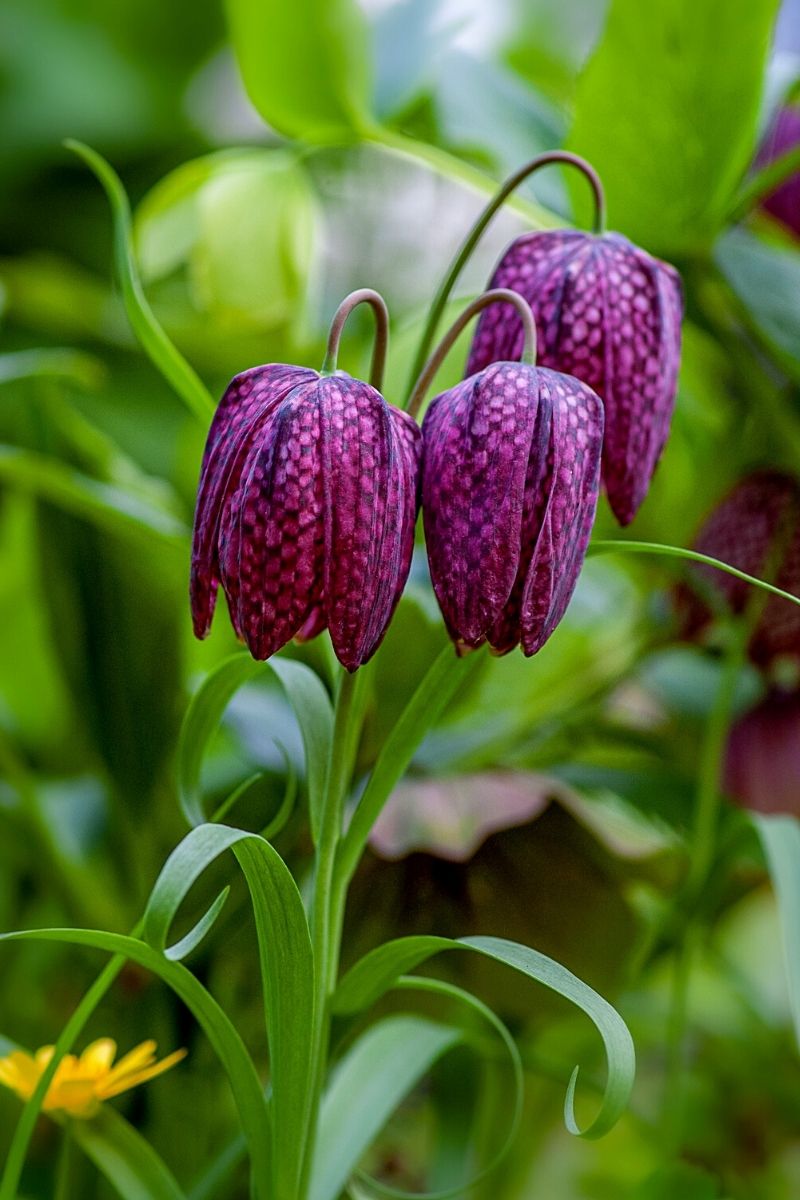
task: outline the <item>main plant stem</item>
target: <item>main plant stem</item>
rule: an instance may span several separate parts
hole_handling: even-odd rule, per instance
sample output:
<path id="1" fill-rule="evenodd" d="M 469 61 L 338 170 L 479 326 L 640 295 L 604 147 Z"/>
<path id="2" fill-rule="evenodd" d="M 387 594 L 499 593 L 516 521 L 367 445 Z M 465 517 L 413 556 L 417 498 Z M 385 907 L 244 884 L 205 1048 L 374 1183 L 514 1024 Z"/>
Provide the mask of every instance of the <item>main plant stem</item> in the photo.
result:
<path id="1" fill-rule="evenodd" d="M 367 681 L 366 672 L 362 669 L 354 674 L 341 671 L 336 694 L 334 727 L 327 776 L 325 801 L 317 850 L 311 922 L 315 984 L 314 1024 L 312 1031 L 312 1073 L 306 1146 L 300 1181 L 300 1196 L 305 1197 L 311 1171 L 321 1098 L 327 1063 L 330 1035 L 329 1001 L 337 978 L 344 909 L 343 898 L 335 884 L 337 856 L 342 834 L 344 803 L 351 780 L 362 720 Z"/>

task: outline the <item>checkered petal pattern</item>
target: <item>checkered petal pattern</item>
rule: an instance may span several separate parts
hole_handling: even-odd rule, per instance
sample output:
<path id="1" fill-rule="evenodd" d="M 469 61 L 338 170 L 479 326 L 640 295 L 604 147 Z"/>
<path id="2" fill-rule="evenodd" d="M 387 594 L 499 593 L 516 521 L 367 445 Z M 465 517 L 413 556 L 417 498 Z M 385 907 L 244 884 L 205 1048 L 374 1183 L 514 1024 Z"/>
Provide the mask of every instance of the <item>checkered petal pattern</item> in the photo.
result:
<path id="1" fill-rule="evenodd" d="M 351 671 L 366 662 L 381 642 L 409 572 L 417 508 L 421 435 L 415 421 L 388 405 L 375 389 L 342 373 L 324 377 L 304 368 L 275 364 L 244 371 L 231 382 L 214 417 L 204 456 L 195 519 L 190 594 L 196 636 L 204 637 L 210 627 L 218 584 L 223 585 L 233 626 L 256 659 L 267 659 L 295 636 L 307 639 L 328 628 L 337 657 Z"/>
<path id="2" fill-rule="evenodd" d="M 670 265 L 655 259 L 618 234 L 595 235 L 570 230 L 533 233 L 518 238 L 503 255 L 488 287 L 508 288 L 524 296 L 535 313 L 540 365 L 578 377 L 601 397 L 605 407 L 605 439 L 603 451 L 603 481 L 613 511 L 621 524 L 629 524 L 643 501 L 667 438 L 676 394 L 681 345 L 682 293 L 679 275 Z M 469 375 L 495 362 L 519 358 L 524 336 L 519 315 L 510 304 L 495 304 L 483 310 L 466 364 Z"/>
<path id="3" fill-rule="evenodd" d="M 501 655 L 519 645 L 527 656 L 539 650 L 561 619 L 574 590 L 595 515 L 598 492 L 603 425 L 603 405 L 589 387 L 574 378 L 512 361 L 494 364 L 433 399 L 423 422 L 422 506 L 432 582 L 450 635 L 461 652 L 488 642 Z"/>

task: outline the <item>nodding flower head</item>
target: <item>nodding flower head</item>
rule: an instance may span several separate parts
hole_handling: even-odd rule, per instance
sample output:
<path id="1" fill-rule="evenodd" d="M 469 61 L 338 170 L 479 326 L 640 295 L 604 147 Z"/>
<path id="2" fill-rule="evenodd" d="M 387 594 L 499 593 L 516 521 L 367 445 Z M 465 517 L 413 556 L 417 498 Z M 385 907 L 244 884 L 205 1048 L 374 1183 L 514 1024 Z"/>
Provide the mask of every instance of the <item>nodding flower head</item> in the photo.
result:
<path id="1" fill-rule="evenodd" d="M 750 575 L 763 578 L 794 595 L 800 594 L 800 481 L 791 474 L 772 470 L 759 470 L 742 479 L 715 508 L 700 529 L 693 545 L 698 551 L 725 562 Z M 710 602 L 705 604 L 700 588 L 690 594 L 682 588 L 680 595 L 684 634 L 692 638 L 701 635 L 712 622 L 714 594 L 735 613 L 743 613 L 751 601 L 761 605 L 749 643 L 749 657 L 757 665 L 767 670 L 780 660 L 793 660 L 800 665 L 800 607 L 774 595 L 764 602 L 760 593 L 755 595 L 749 584 L 709 566 L 698 565 L 693 570 Z"/>
<path id="2" fill-rule="evenodd" d="M 422 486 L 423 517 L 432 581 L 448 629 L 458 648 L 469 649 L 487 642 L 500 654 L 520 645 L 526 656 L 539 650 L 562 618 L 578 578 L 596 511 L 603 427 L 603 406 L 594 392 L 580 380 L 520 361 L 493 364 L 433 399 L 424 418 Z M 475 303 L 482 306 L 510 294 L 489 292 Z M 520 312 L 524 302 L 512 296 Z M 478 310 L 471 305 L 464 316 Z"/>
<path id="3" fill-rule="evenodd" d="M 800 99 L 780 107 L 767 132 L 756 159 L 756 167 L 764 167 L 793 149 L 800 148 Z M 800 170 L 796 170 L 793 174 L 761 200 L 762 208 L 796 235 L 800 237 Z"/>
<path id="4" fill-rule="evenodd" d="M 195 634 L 202 639 L 209 631 L 219 582 L 226 593 L 232 624 L 255 658 L 267 659 L 295 636 L 309 638 L 328 628 L 337 659 L 351 672 L 368 660 L 380 644 L 408 575 L 417 509 L 420 432 L 412 418 L 387 404 L 376 388 L 340 372 L 323 375 L 302 367 L 275 364 L 249 369 L 232 380 L 213 419 L 203 460 L 195 519 L 191 579 L 191 602 Z"/>
<path id="5" fill-rule="evenodd" d="M 488 286 L 514 290 L 528 301 L 536 318 L 539 364 L 578 377 L 604 400 L 605 413 L 602 478 L 613 511 L 621 524 L 630 523 L 644 499 L 667 438 L 676 393 L 681 341 L 682 291 L 678 273 L 616 233 L 595 234 L 566 230 L 531 233 L 519 237 L 504 254 Z M 482 314 L 468 358 L 467 373 L 472 374 L 494 362 L 518 358 L 524 336 L 519 315 L 508 304 L 494 306 Z"/>

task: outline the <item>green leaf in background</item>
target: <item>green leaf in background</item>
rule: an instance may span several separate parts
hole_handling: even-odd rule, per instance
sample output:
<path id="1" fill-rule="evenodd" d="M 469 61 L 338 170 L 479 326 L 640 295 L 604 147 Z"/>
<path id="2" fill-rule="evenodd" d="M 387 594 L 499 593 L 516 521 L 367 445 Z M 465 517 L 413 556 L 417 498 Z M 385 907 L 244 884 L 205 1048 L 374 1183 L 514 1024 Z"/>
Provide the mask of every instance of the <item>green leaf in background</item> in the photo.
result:
<path id="1" fill-rule="evenodd" d="M 157 504 L 125 489 L 90 477 L 54 458 L 6 445 L 0 445 L 0 482 L 53 503 L 68 512 L 87 519 L 105 531 L 139 537 L 155 538 L 173 547 L 178 546 L 188 537 L 189 530 L 179 518 L 162 503 Z"/>
<path id="2" fill-rule="evenodd" d="M 385 1018 L 369 1028 L 350 1049 L 335 1070 L 323 1100 L 311 1182 L 309 1200 L 336 1200 L 360 1161 L 395 1109 L 437 1060 L 460 1042 L 464 1036 L 459 1029 L 418 1016 L 404 1014 Z"/>
<path id="3" fill-rule="evenodd" d="M 792 815 L 771 815 L 752 813 L 752 817 L 761 839 L 778 905 L 787 981 L 797 1040 L 800 1046 L 800 923 L 797 918 L 800 913 L 800 822 Z"/>
<path id="4" fill-rule="evenodd" d="M 74 349 L 56 347 L 13 352 L 0 355 L 0 385 L 29 378 L 55 377 L 85 388 L 94 388 L 102 383 L 106 375 L 105 367 L 99 360 L 88 354 Z"/>
<path id="5" fill-rule="evenodd" d="M 188 162 L 163 178 L 145 198 L 136 212 L 137 247 L 143 276 L 157 280 L 186 265 L 193 304 L 223 327 L 287 328 L 296 339 L 303 336 L 308 298 L 314 283 L 313 263 L 318 223 L 317 203 L 309 178 L 296 153 L 280 149 L 257 149 L 246 151 L 226 151 Z"/>
<path id="6" fill-rule="evenodd" d="M 137 1130 L 112 1108 L 104 1105 L 91 1121 L 74 1121 L 70 1123 L 69 1133 L 123 1200 L 184 1200 L 184 1193 L 161 1158 Z"/>
<path id="7" fill-rule="evenodd" d="M 559 963 L 526 946 L 495 937 L 465 937 L 457 940 L 431 936 L 417 936 L 393 940 L 373 950 L 351 968 L 339 985 L 333 1001 L 334 1012 L 353 1013 L 369 1006 L 394 985 L 399 977 L 436 954 L 446 950 L 470 950 L 504 964 L 543 984 L 579 1007 L 594 1023 L 604 1042 L 608 1066 L 608 1077 L 600 1110 L 588 1128 L 581 1130 L 576 1122 L 573 1105 L 578 1068 L 572 1073 L 565 1102 L 565 1122 L 570 1132 L 586 1138 L 599 1138 L 610 1130 L 622 1114 L 628 1102 L 635 1076 L 635 1053 L 630 1033 L 619 1014 L 608 1002 Z"/>
<path id="8" fill-rule="evenodd" d="M 317 834 L 323 800 L 328 754 L 333 728 L 333 714 L 329 697 L 317 675 L 306 665 L 279 656 L 266 663 L 255 662 L 248 654 L 237 654 L 227 659 L 208 675 L 192 698 L 184 719 L 178 746 L 178 782 L 180 803 L 187 820 L 194 826 L 207 820 L 203 806 L 201 786 L 202 763 L 210 740 L 217 729 L 227 705 L 237 690 L 260 675 L 273 675 L 281 686 L 296 716 L 303 740 L 306 769 L 306 782 L 313 833 Z"/>
<path id="9" fill-rule="evenodd" d="M 656 4 L 635 0 L 612 0 L 605 31 L 579 82 L 569 147 L 591 160 L 603 179 L 607 194 L 610 225 L 657 253 L 678 254 L 707 246 L 722 225 L 732 197 L 753 156 L 765 66 L 779 0 L 660 0 Z"/>
<path id="10" fill-rule="evenodd" d="M 239 1034 L 219 1004 L 189 971 L 179 963 L 173 962 L 138 938 L 92 929 L 38 929 L 0 934 L 0 942 L 29 941 L 56 942 L 90 947 L 115 955 L 120 954 L 150 971 L 166 983 L 187 1006 L 203 1029 L 227 1073 L 252 1162 L 258 1200 L 268 1200 L 266 1185 L 271 1169 L 268 1138 L 264 1135 L 269 1126 L 268 1111 L 262 1087 L 252 1061 Z M 4 1175 L 0 1191 L 3 1200 L 13 1200 L 16 1195 L 16 1180 Z"/>
<path id="11" fill-rule="evenodd" d="M 367 24 L 356 0 L 295 0 L 290 5 L 281 0 L 226 0 L 229 28 L 244 84 L 253 105 L 269 125 L 285 136 L 315 142 L 348 140 L 370 128 L 369 103 L 370 84 Z"/>
<path id="12" fill-rule="evenodd" d="M 65 144 L 88 165 L 103 186 L 112 209 L 114 224 L 115 264 L 127 315 L 133 329 L 143 348 L 154 364 L 201 423 L 207 424 L 213 415 L 215 404 L 208 391 L 193 369 L 178 351 L 156 319 L 144 294 L 134 256 L 129 202 L 121 181 L 109 164 L 91 148 L 73 140 Z"/>
<path id="13" fill-rule="evenodd" d="M 180 630 L 182 617 L 181 582 L 185 568 L 179 556 L 156 539 L 141 543 L 133 553 L 128 540 L 110 534 L 48 502 L 37 505 L 39 561 L 44 582 L 43 597 L 55 651 L 75 704 L 119 794 L 139 813 L 150 797 L 177 736 L 183 680 Z M 43 406 L 37 441 L 57 459 L 110 483 L 124 482 L 131 492 L 159 498 L 170 490 L 143 475 L 110 440 L 94 428 L 59 395 Z M 126 653 L 124 647 L 137 646 L 136 654 Z"/>
<path id="14" fill-rule="evenodd" d="M 213 861 L 230 848 L 235 853 L 247 881 L 256 921 L 270 1056 L 272 1103 L 273 1152 L 271 1158 L 276 1196 L 294 1197 L 307 1127 L 311 1058 L 311 1030 L 313 1021 L 314 991 L 311 943 L 304 908 L 292 875 L 274 848 L 260 836 L 226 826 L 206 824 L 193 829 L 171 854 L 155 885 L 146 910 L 144 927 L 147 940 L 163 954 L 174 915 L 194 882 Z M 205 917 L 200 923 L 203 932 L 209 923 Z M 189 935 L 188 945 L 196 945 L 196 939 Z"/>
<path id="15" fill-rule="evenodd" d="M 715 247 L 716 262 L 755 329 L 796 380 L 800 378 L 800 252 L 793 245 L 768 241 L 743 228 L 733 228 L 721 237 Z"/>

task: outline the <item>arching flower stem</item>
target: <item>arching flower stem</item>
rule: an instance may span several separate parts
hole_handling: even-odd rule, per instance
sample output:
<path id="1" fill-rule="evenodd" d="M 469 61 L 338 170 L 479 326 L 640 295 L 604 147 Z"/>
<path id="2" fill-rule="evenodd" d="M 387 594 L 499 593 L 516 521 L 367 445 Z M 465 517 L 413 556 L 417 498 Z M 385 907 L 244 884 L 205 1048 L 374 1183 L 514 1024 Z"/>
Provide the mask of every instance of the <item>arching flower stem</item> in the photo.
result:
<path id="1" fill-rule="evenodd" d="M 568 151 L 554 150 L 540 155 L 526 163 L 506 179 L 498 191 L 481 212 L 456 253 L 432 303 L 410 375 L 409 389 L 421 371 L 436 333 L 442 314 L 458 278 L 491 220 L 512 193 L 529 177 L 543 167 L 556 163 L 574 167 L 583 174 L 591 186 L 595 205 L 594 233 L 601 234 L 605 231 L 606 215 L 605 195 L 599 175 L 585 159 Z"/>
<path id="2" fill-rule="evenodd" d="M 524 298 L 509 289 L 493 289 L 482 294 L 466 307 L 444 336 L 422 369 L 409 396 L 406 409 L 411 416 L 416 417 L 428 390 L 441 365 L 460 334 L 473 317 L 492 304 L 502 302 L 513 305 L 521 318 L 524 329 L 524 344 L 520 362 L 535 367 L 537 346 L 535 322 L 530 307 Z"/>
<path id="3" fill-rule="evenodd" d="M 376 329 L 369 383 L 377 390 L 381 391 L 388 347 L 389 325 L 388 308 L 382 296 L 373 289 L 365 288 L 352 291 L 338 306 L 330 327 L 325 355 L 320 374 L 325 375 L 333 375 L 336 371 L 339 346 L 344 327 L 350 315 L 356 307 L 365 303 L 371 306 L 375 315 Z"/>

